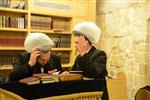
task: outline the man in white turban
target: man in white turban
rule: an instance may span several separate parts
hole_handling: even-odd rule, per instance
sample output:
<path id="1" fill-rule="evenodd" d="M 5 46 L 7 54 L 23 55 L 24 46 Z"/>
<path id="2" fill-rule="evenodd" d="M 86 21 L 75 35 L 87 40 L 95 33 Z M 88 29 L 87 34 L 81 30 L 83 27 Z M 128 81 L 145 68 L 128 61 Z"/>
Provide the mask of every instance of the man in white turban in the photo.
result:
<path id="1" fill-rule="evenodd" d="M 47 73 L 51 72 L 56 71 L 56 70 L 61 72 L 62 71 L 61 64 L 61 60 L 59 56 L 51 52 L 51 48 L 54 44 L 53 42 L 46 34 L 42 33 L 30 33 L 26 38 L 24 44 L 24 45 L 26 52 L 20 55 L 17 61 L 14 65 L 14 69 L 11 74 L 10 72 L 9 79 L 9 81 L 17 81 L 23 78 L 26 78 L 31 76 L 36 73 Z"/>
<path id="2" fill-rule="evenodd" d="M 73 33 L 75 34 L 75 47 L 78 52 L 79 50 L 79 54 L 76 59 L 72 69 L 70 70 L 75 71 L 83 71 L 83 75 L 86 77 L 100 79 L 104 80 L 102 81 L 104 82 L 99 84 L 103 84 L 103 92 L 102 100 L 108 100 L 108 96 L 106 80 L 105 78 L 107 75 L 106 64 L 107 58 L 105 52 L 97 49 L 92 45 L 98 43 L 101 33 L 101 31 L 99 27 L 93 22 L 80 22 L 82 23 L 78 23 L 73 29 Z"/>

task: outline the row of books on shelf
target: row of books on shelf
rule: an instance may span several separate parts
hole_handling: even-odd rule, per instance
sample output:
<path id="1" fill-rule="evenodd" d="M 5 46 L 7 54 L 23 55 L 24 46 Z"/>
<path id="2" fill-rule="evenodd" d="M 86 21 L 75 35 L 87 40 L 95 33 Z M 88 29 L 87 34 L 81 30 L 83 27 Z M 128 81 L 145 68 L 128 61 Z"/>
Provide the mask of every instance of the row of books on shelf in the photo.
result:
<path id="1" fill-rule="evenodd" d="M 0 7 L 5 7 L 9 8 L 11 3 L 11 0 L 0 0 Z"/>
<path id="2" fill-rule="evenodd" d="M 53 41 L 55 45 L 53 46 L 57 48 L 59 47 L 60 48 L 65 48 L 70 47 L 71 42 L 69 34 L 68 36 L 60 35 L 58 36 L 49 36 Z"/>
<path id="3" fill-rule="evenodd" d="M 16 63 L 17 56 L 15 55 L 1 55 L 0 58 L 0 66 L 3 67 L 8 66 L 12 66 L 15 61 Z"/>
<path id="4" fill-rule="evenodd" d="M 30 85 L 42 83 L 43 84 L 47 83 L 51 83 L 63 81 L 69 81 L 78 80 L 82 80 L 83 79 L 83 75 L 81 74 L 55 74 L 57 75 L 53 74 L 55 75 L 44 73 L 36 73 L 38 74 L 33 74 L 32 77 L 30 77 L 19 80 L 19 82 L 25 84 Z"/>
<path id="5" fill-rule="evenodd" d="M 18 54 L 14 55 L 4 55 L 4 54 L 0 56 L 0 66 L 4 66 L 2 67 L 7 66 L 11 66 L 16 62 Z M 62 64 L 66 64 L 69 63 L 69 57 L 70 59 L 69 53 L 65 52 L 63 53 L 59 53 L 60 57 L 61 55 L 61 60 Z M 6 51 L 6 53 L 7 53 L 7 52 Z"/>
<path id="6" fill-rule="evenodd" d="M 70 29 L 70 22 L 65 20 L 55 19 L 50 18 L 52 17 L 34 16 L 32 14 L 31 19 L 31 29 L 35 29 L 46 30 L 50 30 L 52 29 L 57 32 L 57 31 L 61 32 L 62 31 L 69 31 Z M 24 29 L 27 23 L 26 18 L 25 20 L 25 16 L 17 17 L 4 16 L 0 15 L 0 27 L 5 27 L 16 28 L 20 28 Z"/>
<path id="7" fill-rule="evenodd" d="M 61 62 L 64 64 L 65 64 L 69 63 L 70 59 L 70 54 L 66 52 L 61 52 L 63 53 L 57 53 L 59 54 L 61 58 Z"/>
<path id="8" fill-rule="evenodd" d="M 68 64 L 69 62 L 69 58 L 64 58 L 66 59 L 62 58 L 61 62 L 64 64 Z"/>
<path id="9" fill-rule="evenodd" d="M 57 30 L 57 29 L 61 31 L 60 29 L 62 29 L 64 31 L 69 31 L 70 29 L 70 21 L 69 21 L 65 19 L 53 19 L 52 22 L 52 29 Z"/>
<path id="10" fill-rule="evenodd" d="M 51 25 L 51 21 L 52 23 L 51 18 L 52 17 L 48 17 L 44 16 L 46 17 L 42 16 L 44 17 L 38 16 L 33 16 L 32 14 L 31 19 L 31 28 L 34 29 L 39 29 L 46 30 L 50 30 L 52 26 Z"/>
<path id="11" fill-rule="evenodd" d="M 69 31 L 70 27 L 70 22 L 68 20 L 62 19 L 57 19 L 46 16 L 41 16 L 31 15 L 31 29 L 37 29 L 48 30 L 53 29 L 55 31 Z"/>
<path id="12" fill-rule="evenodd" d="M 7 27 L 16 28 L 20 28 L 24 29 L 25 27 L 25 18 L 23 17 L 14 17 L 4 16 L 0 16 L 0 27 Z"/>
<path id="13" fill-rule="evenodd" d="M 0 0 L 0 7 L 11 8 L 24 9 L 25 7 L 26 2 L 23 0 Z"/>
<path id="14" fill-rule="evenodd" d="M 8 35 L 4 36 L 0 36 L 0 47 L 23 47 L 24 42 L 25 38 L 22 36 L 17 36 Z M 71 43 L 70 37 L 68 36 L 61 35 L 63 36 L 59 35 L 61 36 L 50 36 L 50 37 L 54 42 L 55 45 L 53 46 L 56 48 L 69 48 Z"/>
<path id="15" fill-rule="evenodd" d="M 24 37 L 10 36 L 1 36 L 0 39 L 0 47 L 23 47 L 24 41 L 25 40 Z"/>

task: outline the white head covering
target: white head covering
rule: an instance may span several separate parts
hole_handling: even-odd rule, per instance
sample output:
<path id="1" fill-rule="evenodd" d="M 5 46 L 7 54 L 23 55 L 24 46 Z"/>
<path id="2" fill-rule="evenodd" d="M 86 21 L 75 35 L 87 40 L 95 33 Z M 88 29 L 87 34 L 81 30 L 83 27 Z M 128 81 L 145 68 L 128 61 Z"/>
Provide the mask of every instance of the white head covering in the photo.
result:
<path id="1" fill-rule="evenodd" d="M 80 22 L 82 23 L 78 23 L 73 29 L 73 33 L 76 34 L 80 34 L 84 36 L 89 39 L 89 41 L 93 44 L 94 44 L 98 43 L 101 33 L 101 31 L 99 27 L 93 22 Z"/>
<path id="2" fill-rule="evenodd" d="M 46 51 L 50 50 L 50 49 L 54 44 L 54 43 L 46 34 L 42 33 L 30 33 L 26 38 L 24 44 L 25 50 L 30 53 L 31 53 L 33 48 L 37 48 L 42 51 Z"/>

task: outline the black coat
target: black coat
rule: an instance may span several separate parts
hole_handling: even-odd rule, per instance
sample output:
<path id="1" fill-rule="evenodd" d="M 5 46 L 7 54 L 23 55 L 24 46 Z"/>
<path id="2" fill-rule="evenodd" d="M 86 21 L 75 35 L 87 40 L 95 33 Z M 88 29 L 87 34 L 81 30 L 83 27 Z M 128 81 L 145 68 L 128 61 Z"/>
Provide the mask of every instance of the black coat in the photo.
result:
<path id="1" fill-rule="evenodd" d="M 83 71 L 83 75 L 86 77 L 98 79 L 102 79 L 103 81 L 104 82 L 99 84 L 103 84 L 103 90 L 104 94 L 102 98 L 102 100 L 108 100 L 108 96 L 107 87 L 106 80 L 105 78 L 107 75 L 106 65 L 107 57 L 104 51 L 97 50 L 93 45 L 89 52 L 82 56 L 82 58 L 79 54 L 77 57 L 74 64 L 72 69 L 71 70 L 75 71 L 80 70 L 78 71 Z"/>
<path id="2" fill-rule="evenodd" d="M 61 61 L 60 57 L 59 56 L 55 54 L 51 54 L 51 58 L 49 62 L 43 66 L 38 63 L 38 61 L 32 68 L 28 63 L 28 62 L 30 58 L 30 53 L 26 52 L 25 52 L 20 55 L 19 56 L 17 61 L 14 65 L 14 70 L 10 73 L 9 78 L 9 82 L 12 81 L 17 81 L 23 78 L 29 77 L 36 73 L 41 73 L 41 70 L 40 70 L 42 66 L 44 69 L 44 73 L 48 73 L 49 70 L 57 69 L 57 70 L 62 72 Z"/>

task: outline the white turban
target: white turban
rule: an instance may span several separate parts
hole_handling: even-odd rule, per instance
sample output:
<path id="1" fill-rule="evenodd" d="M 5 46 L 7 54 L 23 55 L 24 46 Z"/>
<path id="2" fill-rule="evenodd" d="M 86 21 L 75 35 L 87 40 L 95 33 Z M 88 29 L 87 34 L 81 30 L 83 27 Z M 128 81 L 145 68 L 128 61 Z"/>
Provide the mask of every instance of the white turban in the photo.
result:
<path id="1" fill-rule="evenodd" d="M 46 51 L 50 50 L 50 49 L 54 44 L 54 43 L 46 34 L 42 33 L 30 33 L 26 38 L 24 44 L 25 50 L 30 53 L 31 53 L 33 48 L 37 48 L 41 51 Z"/>
<path id="2" fill-rule="evenodd" d="M 80 22 L 82 23 L 78 23 L 73 29 L 73 33 L 76 34 L 80 34 L 86 37 L 86 39 L 87 37 L 89 41 L 93 44 L 94 44 L 98 43 L 101 33 L 101 31 L 99 27 L 93 22 Z"/>

